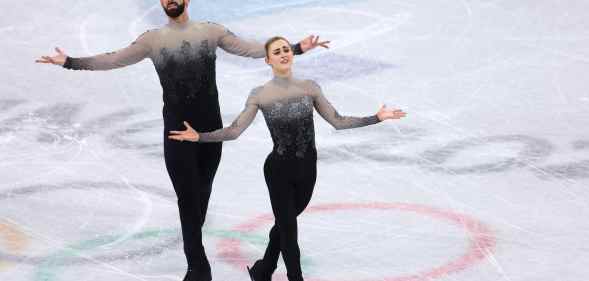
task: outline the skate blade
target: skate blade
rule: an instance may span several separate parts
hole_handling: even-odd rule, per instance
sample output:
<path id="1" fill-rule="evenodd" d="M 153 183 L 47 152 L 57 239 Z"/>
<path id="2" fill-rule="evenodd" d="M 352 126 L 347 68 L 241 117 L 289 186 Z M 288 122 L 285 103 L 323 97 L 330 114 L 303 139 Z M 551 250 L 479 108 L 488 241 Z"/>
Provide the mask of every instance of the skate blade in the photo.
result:
<path id="1" fill-rule="evenodd" d="M 249 274 L 250 278 L 251 281 L 255 281 L 253 275 L 253 273 L 252 273 L 250 268 L 248 267 L 250 266 L 246 266 L 247 270 Z"/>

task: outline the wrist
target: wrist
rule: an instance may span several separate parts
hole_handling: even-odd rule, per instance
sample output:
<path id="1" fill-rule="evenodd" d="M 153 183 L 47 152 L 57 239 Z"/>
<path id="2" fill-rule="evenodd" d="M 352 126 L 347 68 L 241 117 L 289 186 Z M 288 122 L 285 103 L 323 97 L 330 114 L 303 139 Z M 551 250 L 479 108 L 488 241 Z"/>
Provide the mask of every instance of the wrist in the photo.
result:
<path id="1" fill-rule="evenodd" d="M 72 58 L 68 56 L 67 56 L 62 66 L 63 67 L 67 69 L 72 69 Z"/>
<path id="2" fill-rule="evenodd" d="M 296 55 L 300 55 L 304 53 L 303 49 L 302 48 L 301 44 L 300 42 L 292 46 L 293 53 Z"/>
<path id="3" fill-rule="evenodd" d="M 379 123 L 384 121 L 385 120 L 380 118 L 382 117 L 377 113 L 378 114 L 375 114 L 369 117 L 369 118 L 373 124 Z"/>

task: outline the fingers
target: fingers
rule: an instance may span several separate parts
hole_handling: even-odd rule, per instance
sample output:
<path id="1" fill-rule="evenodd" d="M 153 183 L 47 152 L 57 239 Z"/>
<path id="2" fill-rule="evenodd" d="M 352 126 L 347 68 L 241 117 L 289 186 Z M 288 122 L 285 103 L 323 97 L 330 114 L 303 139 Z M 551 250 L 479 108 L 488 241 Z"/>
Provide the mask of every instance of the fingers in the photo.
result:
<path id="1" fill-rule="evenodd" d="M 38 59 L 34 62 L 40 63 L 55 64 L 55 60 L 52 57 L 48 56 L 42 56 L 41 59 Z"/>
<path id="2" fill-rule="evenodd" d="M 168 137 L 168 138 L 178 140 L 190 140 L 194 138 L 191 134 L 187 133 L 183 133 L 181 132 L 173 135 L 171 131 Z"/>
<path id="3" fill-rule="evenodd" d="M 329 49 L 329 45 L 328 44 L 332 42 L 330 41 L 325 41 L 317 43 L 319 47 L 320 46 L 324 48 Z"/>
<path id="4" fill-rule="evenodd" d="M 179 134 L 177 135 L 169 135 L 168 138 L 169 139 L 180 141 L 186 141 L 197 142 L 198 140 L 198 136 L 196 136 L 189 134 Z"/>
<path id="5" fill-rule="evenodd" d="M 406 113 L 400 110 L 395 110 L 397 111 L 393 111 L 392 115 L 391 115 L 393 119 L 399 119 L 405 117 L 406 117 Z"/>
<path id="6" fill-rule="evenodd" d="M 187 121 L 184 121 L 183 123 L 187 129 L 192 130 L 194 130 Z"/>
<path id="7" fill-rule="evenodd" d="M 392 110 L 388 111 L 389 113 L 396 114 L 407 114 L 400 109 L 394 109 L 396 110 Z"/>
<path id="8" fill-rule="evenodd" d="M 187 130 L 179 131 L 174 130 L 170 131 L 169 130 L 169 134 L 174 135 L 178 135 L 190 133 L 191 129 L 193 132 L 194 130 L 190 125 L 188 122 L 184 121 L 183 123 Z"/>
<path id="9" fill-rule="evenodd" d="M 188 122 L 184 121 L 183 123 L 184 125 L 187 129 L 183 131 L 179 131 L 175 130 L 169 131 L 169 133 L 168 138 L 173 140 L 182 141 L 197 141 L 198 139 L 198 135 L 194 129 L 192 128 Z"/>
<path id="10" fill-rule="evenodd" d="M 308 46 L 309 49 L 313 49 L 319 46 L 325 48 L 325 49 L 329 49 L 330 48 L 328 44 L 332 43 L 330 42 L 332 41 L 320 41 L 320 36 L 310 35 L 307 37 L 302 41 L 300 42 Z"/>
<path id="11" fill-rule="evenodd" d="M 400 109 L 387 109 L 385 104 L 383 104 L 380 109 L 381 114 L 383 119 L 400 119 L 404 117 L 406 117 L 407 113 Z"/>
<path id="12" fill-rule="evenodd" d="M 329 48 L 328 44 L 332 42 L 330 41 L 319 41 L 320 37 L 321 36 L 316 36 L 312 41 L 312 45 L 316 47 L 316 46 L 320 46 L 324 48 L 329 49 Z"/>
<path id="13" fill-rule="evenodd" d="M 49 63 L 53 64 L 57 64 L 56 59 L 55 61 L 54 57 L 48 56 L 42 56 L 41 59 L 38 59 L 34 61 L 37 63 L 44 63 L 49 64 Z M 55 51 L 57 52 L 59 56 L 65 56 L 65 55 L 64 51 L 60 48 L 59 47 L 55 47 Z"/>
<path id="14" fill-rule="evenodd" d="M 385 106 L 387 105 L 383 105 L 381 108 L 381 110 L 385 111 L 387 113 L 404 113 L 403 110 L 399 109 L 390 109 Z"/>
<path id="15" fill-rule="evenodd" d="M 180 141 L 184 141 L 184 137 L 179 135 L 171 135 L 167 137 L 170 139 Z"/>

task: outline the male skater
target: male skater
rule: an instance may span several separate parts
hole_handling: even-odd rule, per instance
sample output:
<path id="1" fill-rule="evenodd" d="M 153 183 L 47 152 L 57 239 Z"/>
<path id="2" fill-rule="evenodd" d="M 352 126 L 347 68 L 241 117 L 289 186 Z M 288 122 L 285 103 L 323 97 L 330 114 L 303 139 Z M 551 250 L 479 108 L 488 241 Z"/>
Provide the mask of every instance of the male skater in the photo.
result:
<path id="1" fill-rule="evenodd" d="M 202 242 L 202 227 L 204 223 L 214 177 L 220 160 L 222 147 L 220 143 L 207 143 L 177 142 L 168 138 L 168 132 L 184 129 L 183 121 L 187 121 L 197 130 L 201 132 L 212 131 L 223 127 L 220 113 L 216 80 L 215 62 L 217 46 L 234 55 L 256 58 L 266 57 L 263 43 L 248 42 L 236 36 L 223 26 L 209 22 L 205 23 L 190 21 L 187 8 L 191 0 L 160 0 L 163 9 L 169 18 L 169 23 L 161 28 L 146 32 L 129 46 L 118 51 L 90 57 L 78 58 L 69 57 L 58 47 L 54 56 L 43 56 L 35 62 L 60 65 L 67 69 L 80 70 L 108 70 L 132 65 L 146 58 L 150 58 L 154 64 L 163 89 L 164 149 L 165 164 L 177 196 L 184 243 L 184 251 L 189 265 L 184 281 L 212 281 L 211 270 Z M 318 37 L 310 36 L 293 46 L 295 53 L 301 54 L 318 46 L 328 48 L 329 41 L 319 42 Z"/>

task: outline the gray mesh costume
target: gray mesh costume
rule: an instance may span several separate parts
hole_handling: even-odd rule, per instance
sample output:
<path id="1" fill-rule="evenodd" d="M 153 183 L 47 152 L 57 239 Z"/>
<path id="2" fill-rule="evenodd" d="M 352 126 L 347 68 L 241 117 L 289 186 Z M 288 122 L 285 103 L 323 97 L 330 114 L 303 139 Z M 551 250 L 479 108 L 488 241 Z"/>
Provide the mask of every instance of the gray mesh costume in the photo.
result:
<path id="1" fill-rule="evenodd" d="M 366 126 L 378 123 L 379 121 L 376 115 L 365 117 L 355 117 L 341 116 L 324 96 L 319 85 L 311 80 L 300 80 L 290 77 L 275 77 L 263 86 L 255 88 L 248 97 L 245 108 L 232 124 L 228 127 L 210 132 L 200 133 L 200 142 L 216 142 L 236 139 L 253 121 L 258 111 L 261 110 L 271 134 L 274 144 L 274 151 L 280 155 L 293 155 L 300 158 L 304 156 L 307 151 L 315 148 L 314 134 L 313 107 L 328 122 L 334 127 L 339 130 Z"/>
<path id="2" fill-rule="evenodd" d="M 120 50 L 90 57 L 77 58 L 67 57 L 64 68 L 79 70 L 107 70 L 124 67 L 141 61 L 146 58 L 150 58 L 154 64 L 158 74 L 163 91 L 163 100 L 166 105 L 175 109 L 172 114 L 184 115 L 179 110 L 189 106 L 192 111 L 196 110 L 203 117 L 213 117 L 218 111 L 217 89 L 215 81 L 215 71 L 216 51 L 218 47 L 232 54 L 254 58 L 262 58 L 266 55 L 263 44 L 258 42 L 243 40 L 221 25 L 213 23 L 188 22 L 179 24 L 172 22 L 162 28 L 148 31 L 140 36 L 129 46 Z M 301 45 L 297 44 L 292 47 L 295 54 L 302 54 Z M 216 125 L 222 125 L 219 120 L 213 120 L 218 121 Z"/>

